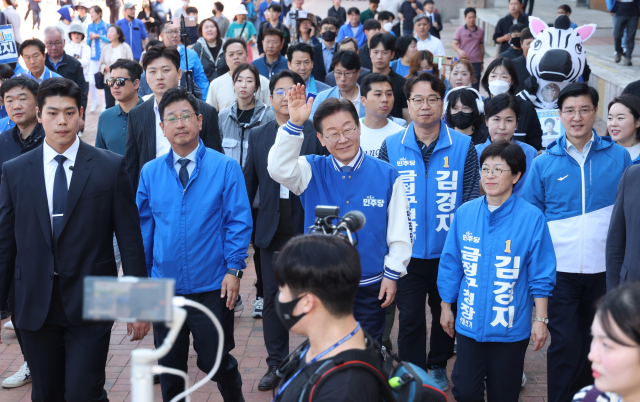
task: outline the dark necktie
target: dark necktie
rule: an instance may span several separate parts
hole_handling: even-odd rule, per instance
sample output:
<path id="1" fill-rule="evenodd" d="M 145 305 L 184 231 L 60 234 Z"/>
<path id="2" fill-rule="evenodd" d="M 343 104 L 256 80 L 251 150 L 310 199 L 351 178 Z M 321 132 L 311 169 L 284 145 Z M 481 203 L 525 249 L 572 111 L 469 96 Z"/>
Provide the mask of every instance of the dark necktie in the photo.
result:
<path id="1" fill-rule="evenodd" d="M 183 188 L 186 188 L 189 178 L 189 173 L 187 169 L 187 166 L 189 163 L 191 161 L 185 158 L 183 158 L 178 160 L 178 162 L 181 166 L 180 170 L 179 171 L 179 178 L 183 186 Z"/>
<path id="2" fill-rule="evenodd" d="M 58 164 L 54 177 L 53 196 L 52 224 L 53 238 L 54 247 L 55 246 L 61 231 L 67 199 L 68 190 L 67 179 L 63 164 L 68 159 L 62 155 L 58 155 L 54 158 Z M 57 274 L 57 264 L 54 264 L 54 270 Z"/>
<path id="3" fill-rule="evenodd" d="M 343 166 L 342 169 L 343 172 L 350 172 L 352 169 L 352 167 L 350 166 Z"/>

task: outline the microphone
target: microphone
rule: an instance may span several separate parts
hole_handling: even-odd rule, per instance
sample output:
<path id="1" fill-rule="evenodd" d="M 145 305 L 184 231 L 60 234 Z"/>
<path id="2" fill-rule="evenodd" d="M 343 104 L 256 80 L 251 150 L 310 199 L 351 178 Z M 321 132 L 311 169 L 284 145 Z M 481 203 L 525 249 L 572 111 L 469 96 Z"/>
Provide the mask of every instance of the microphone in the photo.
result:
<path id="1" fill-rule="evenodd" d="M 356 232 L 362 229 L 365 225 L 366 221 L 366 217 L 361 211 L 354 210 L 347 213 L 342 219 L 336 230 L 347 229 L 352 232 Z"/>
<path id="2" fill-rule="evenodd" d="M 76 170 L 75 166 L 69 166 L 69 170 L 71 171 L 75 171 Z"/>

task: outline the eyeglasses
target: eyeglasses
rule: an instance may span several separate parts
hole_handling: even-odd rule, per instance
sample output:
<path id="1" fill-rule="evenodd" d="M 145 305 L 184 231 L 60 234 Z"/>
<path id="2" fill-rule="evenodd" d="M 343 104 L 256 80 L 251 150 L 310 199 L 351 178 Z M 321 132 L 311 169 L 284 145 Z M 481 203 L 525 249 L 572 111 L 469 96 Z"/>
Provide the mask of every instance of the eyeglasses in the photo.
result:
<path id="1" fill-rule="evenodd" d="M 290 88 L 287 90 L 281 88 L 274 90 L 274 94 L 280 96 L 285 96 L 288 91 L 292 89 L 293 88 Z"/>
<path id="2" fill-rule="evenodd" d="M 565 114 L 570 116 L 575 117 L 578 112 L 582 118 L 589 115 L 595 109 L 586 107 L 578 110 L 570 109 L 572 108 L 564 109 L 562 110 L 562 114 Z"/>
<path id="3" fill-rule="evenodd" d="M 508 169 L 495 168 L 493 169 L 483 168 L 481 169 L 480 170 L 480 174 L 485 177 L 491 173 L 494 177 L 498 177 L 502 175 L 503 172 L 511 171 Z"/>
<path id="4" fill-rule="evenodd" d="M 337 143 L 340 139 L 340 138 L 343 134 L 345 138 L 349 139 L 353 137 L 355 135 L 357 127 L 352 127 L 354 128 L 345 129 L 343 133 L 334 133 L 324 137 L 328 139 L 331 143 Z"/>
<path id="5" fill-rule="evenodd" d="M 134 82 L 135 80 L 131 78 L 119 78 L 113 79 L 115 78 L 110 78 L 106 80 L 107 85 L 111 87 L 115 86 L 117 87 L 121 87 L 125 85 L 127 80 L 128 81 Z"/>
<path id="6" fill-rule="evenodd" d="M 191 117 L 195 115 L 195 113 L 186 113 L 186 112 L 181 114 L 181 117 L 178 117 L 172 116 L 166 119 L 164 119 L 165 124 L 169 125 L 173 125 L 177 124 L 178 121 L 181 120 L 185 123 L 187 123 L 190 121 Z"/>
<path id="7" fill-rule="evenodd" d="M 412 101 L 414 106 L 419 107 L 420 107 L 424 104 L 425 100 L 430 107 L 434 107 L 437 103 L 438 101 L 442 99 L 442 98 L 434 96 L 431 96 L 427 98 L 417 97 L 416 97 L 408 99 Z"/>
<path id="8" fill-rule="evenodd" d="M 56 41 L 58 42 L 47 42 L 45 43 L 47 47 L 58 47 L 62 46 L 62 42 Z"/>
<path id="9" fill-rule="evenodd" d="M 357 73 L 354 71 L 352 72 L 334 72 L 334 76 L 338 79 L 342 77 L 345 77 L 349 79 L 353 77 Z"/>
<path id="10" fill-rule="evenodd" d="M 180 33 L 180 29 L 176 29 L 172 30 L 165 30 L 166 34 L 171 36 L 174 35 L 179 35 Z"/>

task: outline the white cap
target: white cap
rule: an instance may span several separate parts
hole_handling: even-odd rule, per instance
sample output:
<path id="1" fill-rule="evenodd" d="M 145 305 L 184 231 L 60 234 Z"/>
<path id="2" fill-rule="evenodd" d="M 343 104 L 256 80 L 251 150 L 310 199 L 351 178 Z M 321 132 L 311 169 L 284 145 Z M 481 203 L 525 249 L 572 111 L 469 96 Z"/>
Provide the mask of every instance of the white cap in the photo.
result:
<path id="1" fill-rule="evenodd" d="M 236 9 L 235 15 L 247 15 L 248 13 L 246 8 L 245 5 L 241 4 L 239 4 Z"/>

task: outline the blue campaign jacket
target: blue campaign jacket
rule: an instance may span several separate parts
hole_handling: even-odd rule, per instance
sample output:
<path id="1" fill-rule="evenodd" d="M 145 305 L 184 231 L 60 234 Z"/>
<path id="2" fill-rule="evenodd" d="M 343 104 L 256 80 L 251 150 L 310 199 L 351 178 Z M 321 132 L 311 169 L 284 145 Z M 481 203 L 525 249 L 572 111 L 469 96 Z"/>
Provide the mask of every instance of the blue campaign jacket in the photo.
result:
<path id="1" fill-rule="evenodd" d="M 437 285 L 442 300 L 447 303 L 457 303 L 456 332 L 480 342 L 515 342 L 530 338 L 531 334 L 533 299 L 549 297 L 556 283 L 556 260 L 553 246 L 545 218 L 539 210 L 517 196 L 513 195 L 493 212 L 489 211 L 485 196 L 466 203 L 459 208 L 446 240 L 439 265 Z"/>
<path id="2" fill-rule="evenodd" d="M 251 209 L 241 168 L 233 159 L 205 147 L 201 139 L 196 158 L 196 165 L 184 190 L 173 164 L 173 151 L 146 164 L 141 171 L 136 201 L 138 206 L 145 250 L 148 275 L 153 278 L 172 278 L 176 279 L 175 292 L 180 295 L 200 293 L 219 289 L 228 268 L 244 270 L 252 229 Z"/>
<path id="3" fill-rule="evenodd" d="M 315 207 L 319 205 L 339 206 L 341 216 L 352 210 L 358 210 L 366 216 L 365 228 L 357 233 L 359 241 L 357 247 L 361 260 L 362 272 L 360 286 L 367 286 L 381 281 L 383 276 L 383 267 L 388 276 L 396 281 L 398 274 L 385 268 L 384 258 L 388 253 L 387 239 L 377 234 L 387 233 L 388 221 L 387 212 L 395 184 L 399 177 L 398 173 L 386 163 L 362 152 L 352 171 L 348 173 L 342 172 L 333 156 L 325 156 L 309 155 L 305 156 L 312 169 L 313 178 L 300 196 L 305 213 L 305 227 L 311 227 L 315 221 Z M 358 183 L 357 187 L 351 183 Z"/>
<path id="4" fill-rule="evenodd" d="M 93 22 L 88 26 L 87 31 L 87 43 L 91 48 L 91 60 L 98 61 L 100 60 L 102 50 L 102 46 L 106 43 L 110 43 L 107 37 L 107 31 L 110 25 L 101 19 L 97 25 Z M 100 39 L 92 39 L 88 36 L 92 33 L 100 35 Z"/>
<path id="5" fill-rule="evenodd" d="M 210 83 L 204 71 L 202 64 L 198 55 L 195 51 L 191 49 L 187 49 L 187 58 L 189 68 L 193 73 L 193 79 L 196 85 L 201 89 L 203 96 L 208 93 L 208 88 Z M 182 72 L 186 71 L 186 66 L 184 53 L 185 45 L 179 45 L 178 50 L 180 54 L 180 61 Z"/>
<path id="6" fill-rule="evenodd" d="M 583 167 L 566 151 L 566 134 L 560 137 L 548 146 L 546 152 L 534 159 L 523 192 L 523 199 L 542 210 L 547 220 L 553 241 L 558 263 L 558 270 L 562 272 L 585 273 L 597 273 L 605 271 L 605 249 L 607 233 L 619 182 L 625 169 L 632 164 L 629 152 L 624 148 L 614 143 L 610 137 L 601 137 L 594 133 L 594 140 Z"/>
<path id="7" fill-rule="evenodd" d="M 520 179 L 516 185 L 513 190 L 513 194 L 521 197 L 524 190 L 524 186 L 525 182 L 530 170 L 533 160 L 538 156 L 537 151 L 535 148 L 525 143 L 515 140 L 513 140 L 516 144 L 520 146 L 524 152 L 526 157 L 526 168 L 525 172 Z M 475 145 L 479 162 L 483 150 L 491 144 L 491 139 L 487 138 L 486 142 L 481 144 Z M 482 167 L 480 164 L 480 170 Z"/>
<path id="8" fill-rule="evenodd" d="M 614 13 L 617 11 L 618 5 L 618 1 L 616 0 L 606 0 L 606 2 L 607 10 Z M 640 2 L 639 4 L 639 11 L 640 9 Z"/>
<path id="9" fill-rule="evenodd" d="M 454 214 L 462 202 L 462 186 L 464 179 L 464 169 L 471 138 L 447 127 L 445 123 L 441 121 L 439 139 L 430 159 L 426 176 L 424 162 L 421 151 L 417 143 L 413 123 L 405 130 L 387 137 L 386 140 L 389 163 L 398 170 L 403 180 L 411 211 L 412 227 L 414 231 L 414 241 L 412 257 L 424 259 L 439 258 Z"/>
<path id="10" fill-rule="evenodd" d="M 341 26 L 337 35 L 336 39 L 336 43 L 340 43 L 344 38 L 349 37 L 353 37 L 358 41 L 358 46 L 359 48 L 365 45 L 367 39 L 364 33 L 363 24 L 359 23 L 358 31 L 354 37 L 353 33 L 349 21 L 348 21 L 343 25 Z"/>
<path id="11" fill-rule="evenodd" d="M 315 112 L 321 103 L 325 100 L 334 97 L 340 99 L 341 95 L 340 94 L 339 86 L 335 86 L 330 89 L 320 92 L 315 99 L 312 106 L 312 110 L 310 116 L 310 120 L 314 121 L 313 119 Z M 361 102 L 358 112 L 359 117 L 362 118 L 366 116 L 366 109 Z"/>

